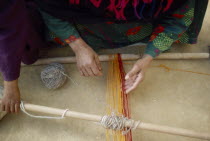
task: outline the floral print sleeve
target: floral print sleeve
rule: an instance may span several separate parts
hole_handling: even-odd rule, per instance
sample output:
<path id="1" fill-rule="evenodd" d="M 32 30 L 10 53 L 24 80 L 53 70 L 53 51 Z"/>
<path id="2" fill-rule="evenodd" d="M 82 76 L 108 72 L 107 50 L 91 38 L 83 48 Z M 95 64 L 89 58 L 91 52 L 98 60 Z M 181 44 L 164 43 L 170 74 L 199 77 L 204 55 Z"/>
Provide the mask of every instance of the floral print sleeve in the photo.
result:
<path id="1" fill-rule="evenodd" d="M 44 21 L 47 26 L 49 30 L 55 34 L 57 38 L 55 38 L 61 42 L 63 42 L 63 41 L 68 44 L 74 41 L 79 38 L 80 38 L 80 36 L 77 30 L 74 26 L 75 25 L 68 23 L 70 22 L 64 21 L 62 20 L 54 17 L 50 15 L 43 11 L 40 11 L 44 20 Z M 57 39 L 58 38 L 60 39 Z"/>
<path id="2" fill-rule="evenodd" d="M 154 30 L 152 34 L 149 42 L 145 51 L 145 54 L 148 54 L 154 57 L 158 56 L 160 53 L 169 49 L 170 49 L 171 45 L 181 37 L 189 27 L 193 21 L 194 15 L 195 0 L 188 0 L 185 5 L 184 5 L 177 10 L 175 12 L 168 16 L 164 17 Z"/>

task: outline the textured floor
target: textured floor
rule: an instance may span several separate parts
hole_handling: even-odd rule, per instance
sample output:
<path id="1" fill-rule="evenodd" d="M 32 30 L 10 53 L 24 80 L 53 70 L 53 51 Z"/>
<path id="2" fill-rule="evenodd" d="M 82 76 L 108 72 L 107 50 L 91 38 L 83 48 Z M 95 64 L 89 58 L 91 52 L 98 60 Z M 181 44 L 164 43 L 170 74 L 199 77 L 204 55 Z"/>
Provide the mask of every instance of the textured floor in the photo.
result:
<path id="1" fill-rule="evenodd" d="M 162 68 L 153 67 L 162 64 L 174 68 L 184 69 L 206 73 L 210 73 L 210 61 L 208 60 L 187 61 L 181 60 L 177 61 L 169 60 L 162 61 L 158 60 L 153 62 L 146 75 L 146 79 L 130 96 L 131 109 L 133 118 L 138 119 L 144 122 L 148 122 L 158 124 L 191 129 L 198 131 L 210 132 L 210 76 L 176 71 L 167 72 Z M 23 100 L 31 103 L 60 108 L 68 108 L 76 111 L 101 115 L 105 114 L 105 106 L 106 74 L 107 64 L 103 62 L 103 77 L 97 78 L 89 78 L 81 77 L 77 71 L 76 66 L 73 64 L 64 65 L 68 73 L 79 85 L 77 86 L 68 81 L 62 88 L 55 91 L 48 90 L 43 85 L 40 79 L 40 72 L 44 66 L 34 66 L 24 67 L 21 72 L 20 82 L 21 96 Z M 4 119 L 0 121 L 0 141 L 87 141 L 105 141 L 105 130 L 101 127 L 94 123 L 74 119 L 54 120 L 33 119 L 21 113 L 17 115 L 7 115 Z M 169 52 L 208 52 L 208 46 L 210 42 L 208 34 L 210 33 L 209 24 L 210 26 L 210 15 L 206 15 L 205 21 L 198 45 L 188 46 L 181 46 L 173 47 Z M 149 131 L 137 130 L 133 132 L 133 141 L 198 141 L 200 140 L 151 132 Z M 54 49 L 47 53 L 48 56 L 66 56 L 71 54 L 68 48 L 63 49 Z M 122 50 L 116 50 L 111 52 L 129 52 L 134 53 L 139 52 L 139 48 L 133 46 L 133 49 L 129 48 L 126 48 Z M 133 66 L 126 63 L 125 68 L 127 71 Z M 101 54 L 106 53 L 111 51 L 100 51 Z M 209 13 L 210 9 L 206 12 Z"/>

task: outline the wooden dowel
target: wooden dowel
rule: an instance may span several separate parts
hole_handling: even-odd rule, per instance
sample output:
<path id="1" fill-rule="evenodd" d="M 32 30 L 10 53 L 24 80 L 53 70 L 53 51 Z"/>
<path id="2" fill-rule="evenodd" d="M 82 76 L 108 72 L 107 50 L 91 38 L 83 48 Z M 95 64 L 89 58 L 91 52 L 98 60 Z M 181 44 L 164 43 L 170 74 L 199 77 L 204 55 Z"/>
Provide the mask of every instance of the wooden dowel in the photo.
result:
<path id="1" fill-rule="evenodd" d="M 65 110 L 61 109 L 48 107 L 44 106 L 35 105 L 33 104 L 29 104 L 25 103 L 24 106 L 27 111 L 37 112 L 41 113 L 54 115 L 59 116 L 61 116 Z M 91 121 L 95 121 L 97 122 L 101 120 L 101 116 L 91 114 L 87 114 L 73 111 L 71 111 L 70 110 L 66 112 L 65 117 L 69 117 L 78 119 Z"/>
<path id="2" fill-rule="evenodd" d="M 210 133 L 200 133 L 190 130 L 180 128 L 176 128 L 165 126 L 158 125 L 147 123 L 142 123 L 138 125 L 138 128 L 146 130 L 158 132 L 170 134 L 182 136 L 194 138 L 208 140 L 210 140 Z"/>
<path id="3" fill-rule="evenodd" d="M 209 53 L 163 53 L 156 58 L 157 59 L 170 59 L 168 60 L 173 59 L 208 59 L 210 57 Z"/>
<path id="4" fill-rule="evenodd" d="M 208 59 L 209 57 L 209 53 L 163 53 L 156 58 L 157 59 L 189 59 Z M 44 65 L 56 62 L 57 63 L 67 64 L 68 63 L 74 63 L 76 62 L 76 58 L 74 57 L 58 57 L 54 58 L 48 58 L 40 59 L 35 63 L 32 65 Z M 123 61 L 136 60 L 142 57 L 140 55 L 132 54 L 120 54 L 122 55 L 122 59 Z M 99 55 L 99 60 L 103 62 L 105 61 L 109 61 L 110 60 L 109 55 Z M 22 66 L 25 66 L 23 63 Z"/>
<path id="5" fill-rule="evenodd" d="M 54 58 L 48 58 L 40 59 L 35 63 L 31 65 L 43 65 L 52 63 L 56 62 L 57 63 L 67 64 L 68 63 L 74 63 L 76 62 L 76 58 L 74 57 L 58 57 Z M 136 60 L 140 58 L 140 55 L 130 54 L 122 54 L 122 59 L 125 61 L 132 60 Z M 99 55 L 99 60 L 103 62 L 105 61 L 109 61 L 110 60 L 109 55 Z M 23 63 L 22 66 L 25 66 Z"/>
<path id="6" fill-rule="evenodd" d="M 178 135 L 188 137 L 201 139 L 210 140 L 210 133 L 200 133 L 193 131 L 179 128 L 175 128 L 171 127 L 158 125 L 147 123 L 140 122 L 140 123 L 137 128 L 146 130 L 153 131 L 157 132 L 170 134 L 174 135 Z M 65 110 L 61 109 L 48 107 L 25 103 L 24 106 L 27 111 L 37 112 L 42 113 L 54 115 L 61 116 Z M 82 113 L 73 111 L 67 111 L 65 115 L 67 117 L 68 117 L 85 120 L 97 122 L 100 122 L 102 116 L 91 114 Z M 128 122 L 124 125 L 127 127 L 130 127 L 132 123 Z M 1 100 L 0 102 L 1 104 Z"/>

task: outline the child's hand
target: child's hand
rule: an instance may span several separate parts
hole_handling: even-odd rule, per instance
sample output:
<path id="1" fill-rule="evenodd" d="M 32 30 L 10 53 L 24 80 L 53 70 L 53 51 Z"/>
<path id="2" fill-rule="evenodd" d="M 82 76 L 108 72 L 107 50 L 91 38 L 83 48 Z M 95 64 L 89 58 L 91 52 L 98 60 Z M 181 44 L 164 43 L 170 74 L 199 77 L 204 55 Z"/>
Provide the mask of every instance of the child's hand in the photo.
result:
<path id="1" fill-rule="evenodd" d="M 2 111 L 5 111 L 9 113 L 17 113 L 19 112 L 20 104 L 20 92 L 18 86 L 18 81 L 16 80 L 12 81 L 4 81 L 4 94 L 2 100 L 1 107 Z"/>

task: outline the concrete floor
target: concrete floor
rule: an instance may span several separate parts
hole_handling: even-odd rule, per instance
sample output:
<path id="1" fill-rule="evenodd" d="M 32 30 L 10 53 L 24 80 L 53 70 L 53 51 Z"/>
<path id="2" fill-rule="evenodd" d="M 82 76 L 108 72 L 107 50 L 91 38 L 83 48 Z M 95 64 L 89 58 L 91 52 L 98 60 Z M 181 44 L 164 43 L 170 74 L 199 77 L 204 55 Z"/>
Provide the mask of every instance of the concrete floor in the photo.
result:
<path id="1" fill-rule="evenodd" d="M 210 73 L 210 64 L 209 60 L 155 60 L 147 73 L 144 81 L 130 96 L 130 100 L 132 116 L 134 118 L 146 122 L 190 129 L 203 132 L 210 132 L 210 85 L 210 77 L 208 76 L 183 72 L 178 72 L 174 71 L 168 72 L 161 68 L 151 67 L 163 64 L 170 67 L 195 71 L 206 73 Z M 79 85 L 77 86 L 68 81 L 63 87 L 55 91 L 49 90 L 44 87 L 40 79 L 40 72 L 44 66 L 30 66 L 22 68 L 21 73 L 20 82 L 21 96 L 23 100 L 34 104 L 45 105 L 47 106 L 73 110 L 81 112 L 104 115 L 106 106 L 105 99 L 107 63 L 103 63 L 103 77 L 97 78 L 89 78 L 81 77 L 77 71 L 76 66 L 73 64 L 64 65 L 68 73 Z M 73 119 L 56 120 L 34 119 L 29 117 L 22 113 L 15 115 L 7 115 L 4 119 L 0 121 L 0 141 L 73 141 L 105 141 L 105 130 L 101 127 L 94 123 Z M 210 8 L 209 8 L 206 16 L 204 25 L 197 45 L 181 46 L 175 47 L 170 50 L 170 52 L 207 52 L 210 41 L 208 38 L 210 21 Z M 133 132 L 133 141 L 140 141 L 198 141 L 200 140 L 151 132 L 149 131 L 137 130 Z M 62 56 L 72 54 L 67 49 L 54 49 L 48 52 L 48 56 L 59 56 L 59 51 Z M 123 50 L 116 50 L 113 52 L 129 52 L 131 49 L 124 48 Z M 127 71 L 133 66 L 125 63 L 125 70 Z M 139 48 L 133 46 L 133 52 L 139 52 Z M 101 51 L 100 53 L 107 53 L 107 51 Z M 4 83 L 1 79 L 0 84 Z"/>

